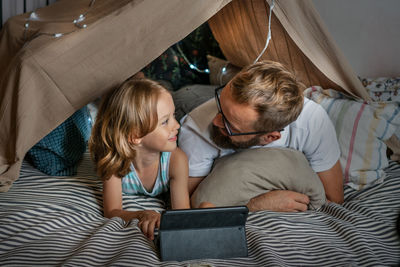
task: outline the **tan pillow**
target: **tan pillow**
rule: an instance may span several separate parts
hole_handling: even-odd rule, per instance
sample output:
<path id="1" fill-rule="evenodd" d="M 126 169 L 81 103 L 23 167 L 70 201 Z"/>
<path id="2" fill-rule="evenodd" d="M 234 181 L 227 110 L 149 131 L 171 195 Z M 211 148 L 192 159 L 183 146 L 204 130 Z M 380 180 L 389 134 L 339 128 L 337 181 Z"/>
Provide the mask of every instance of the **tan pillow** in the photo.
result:
<path id="1" fill-rule="evenodd" d="M 252 198 L 268 191 L 278 189 L 295 191 L 306 195 L 310 198 L 311 208 L 319 209 L 326 202 L 326 198 L 323 185 L 317 174 L 313 171 L 304 155 L 300 152 L 292 149 L 284 148 L 259 148 L 246 150 L 220 158 L 215 163 L 211 172 L 200 184 L 193 194 L 192 197 L 193 204 L 197 207 L 201 202 L 210 202 L 217 206 L 246 205 L 248 201 Z"/>
<path id="2" fill-rule="evenodd" d="M 210 55 L 207 55 L 208 64 L 210 72 L 210 84 L 213 85 L 223 85 L 230 81 L 241 69 L 240 67 L 235 66 L 231 64 L 227 61 Z M 223 73 L 222 69 L 224 68 L 226 69 Z"/>

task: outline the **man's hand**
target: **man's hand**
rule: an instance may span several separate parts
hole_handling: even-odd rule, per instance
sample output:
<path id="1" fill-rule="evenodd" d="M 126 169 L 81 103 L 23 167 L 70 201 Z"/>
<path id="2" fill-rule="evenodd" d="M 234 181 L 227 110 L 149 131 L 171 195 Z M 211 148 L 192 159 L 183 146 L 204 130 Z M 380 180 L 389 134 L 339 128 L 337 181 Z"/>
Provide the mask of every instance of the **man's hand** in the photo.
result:
<path id="1" fill-rule="evenodd" d="M 265 210 L 285 212 L 291 212 L 306 211 L 309 203 L 309 199 L 306 195 L 292 191 L 284 190 L 274 190 L 260 195 L 251 199 L 247 204 L 248 209 L 252 212 L 256 211 Z"/>
<path id="2" fill-rule="evenodd" d="M 139 220 L 138 225 L 140 229 L 141 227 L 142 232 L 151 240 L 155 239 L 154 238 L 154 229 L 155 227 L 159 228 L 161 215 L 157 212 L 152 210 L 143 210 L 145 211 L 140 211 L 138 218 Z"/>

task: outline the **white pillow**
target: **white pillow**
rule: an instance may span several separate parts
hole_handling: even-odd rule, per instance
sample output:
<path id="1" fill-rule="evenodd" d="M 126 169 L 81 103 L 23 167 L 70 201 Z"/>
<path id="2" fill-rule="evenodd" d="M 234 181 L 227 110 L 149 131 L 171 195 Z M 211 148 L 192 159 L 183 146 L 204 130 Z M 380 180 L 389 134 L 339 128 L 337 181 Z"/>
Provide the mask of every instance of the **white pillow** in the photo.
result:
<path id="1" fill-rule="evenodd" d="M 387 146 L 384 142 L 392 136 L 400 125 L 400 108 L 398 103 L 392 103 L 374 102 L 369 104 L 361 101 L 357 101 L 337 91 L 331 89 L 325 90 L 318 86 L 314 86 L 305 90 L 305 96 L 320 104 L 327 112 L 335 127 L 337 136 L 341 151 L 340 161 L 343 169 L 344 179 L 344 183 L 356 189 L 361 189 L 366 186 L 383 180 L 385 174 L 383 169 L 388 166 L 388 161 L 386 153 Z"/>

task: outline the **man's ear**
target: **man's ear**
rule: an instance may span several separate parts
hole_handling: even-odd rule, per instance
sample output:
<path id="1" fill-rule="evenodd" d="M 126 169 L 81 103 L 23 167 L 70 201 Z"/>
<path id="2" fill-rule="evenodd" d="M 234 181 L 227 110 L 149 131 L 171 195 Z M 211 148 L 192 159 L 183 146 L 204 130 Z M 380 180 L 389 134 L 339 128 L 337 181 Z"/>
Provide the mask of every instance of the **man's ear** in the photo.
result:
<path id="1" fill-rule="evenodd" d="M 261 143 L 261 145 L 265 145 L 277 140 L 281 138 L 281 135 L 279 131 L 275 131 L 273 132 L 272 132 L 262 135 L 260 139 Z"/>

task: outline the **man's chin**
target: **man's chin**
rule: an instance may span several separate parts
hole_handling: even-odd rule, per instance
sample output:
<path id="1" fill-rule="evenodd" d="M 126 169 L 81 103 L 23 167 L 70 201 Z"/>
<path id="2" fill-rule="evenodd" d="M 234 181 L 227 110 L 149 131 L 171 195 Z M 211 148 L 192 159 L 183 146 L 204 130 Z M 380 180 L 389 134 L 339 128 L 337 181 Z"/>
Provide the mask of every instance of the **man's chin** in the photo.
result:
<path id="1" fill-rule="evenodd" d="M 233 149 L 235 148 L 232 143 L 229 137 L 224 135 L 220 132 L 219 128 L 213 125 L 211 133 L 211 139 L 218 147 L 226 149 Z"/>
<path id="2" fill-rule="evenodd" d="M 224 135 L 218 127 L 214 125 L 212 125 L 211 136 L 211 140 L 219 147 L 225 149 L 246 149 L 248 148 L 259 144 L 259 140 L 258 136 L 255 137 L 245 142 L 233 142 L 229 136 Z"/>

